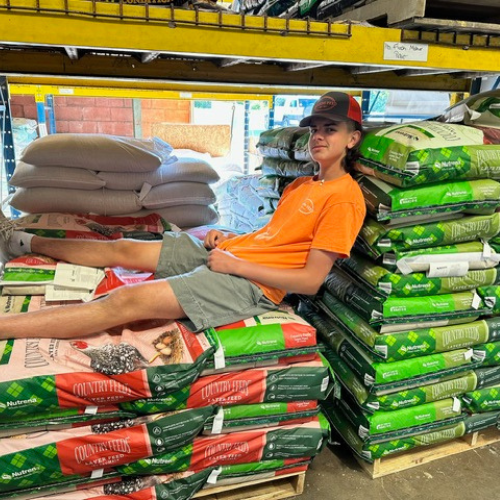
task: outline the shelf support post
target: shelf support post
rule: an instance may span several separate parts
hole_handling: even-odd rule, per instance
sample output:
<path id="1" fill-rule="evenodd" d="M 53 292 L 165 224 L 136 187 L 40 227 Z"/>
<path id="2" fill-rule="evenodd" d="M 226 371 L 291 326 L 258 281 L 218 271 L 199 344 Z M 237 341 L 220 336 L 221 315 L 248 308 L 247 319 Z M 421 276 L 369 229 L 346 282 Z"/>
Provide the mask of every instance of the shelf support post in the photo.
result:
<path id="1" fill-rule="evenodd" d="M 244 173 L 247 174 L 249 173 L 250 165 L 250 150 L 249 152 L 250 144 L 250 115 L 251 101 L 245 99 L 244 108 Z"/>
<path id="2" fill-rule="evenodd" d="M 6 182 L 9 183 L 14 171 L 16 165 L 13 132 L 11 111 L 7 77 L 3 76 L 0 76 L 0 137 L 3 150 L 3 170 L 2 174 L 4 173 Z M 8 193 L 12 194 L 16 189 L 8 184 Z M 0 175 L 0 178 L 3 184 L 4 176 Z M 12 210 L 12 215 L 15 215 L 13 209 Z M 19 214 L 15 211 L 17 215 Z"/>
<path id="3" fill-rule="evenodd" d="M 48 94 L 45 99 L 46 103 L 46 109 L 48 113 L 49 130 L 49 134 L 55 134 L 57 131 L 56 126 L 56 122 L 54 104 L 54 98 L 52 94 Z"/>

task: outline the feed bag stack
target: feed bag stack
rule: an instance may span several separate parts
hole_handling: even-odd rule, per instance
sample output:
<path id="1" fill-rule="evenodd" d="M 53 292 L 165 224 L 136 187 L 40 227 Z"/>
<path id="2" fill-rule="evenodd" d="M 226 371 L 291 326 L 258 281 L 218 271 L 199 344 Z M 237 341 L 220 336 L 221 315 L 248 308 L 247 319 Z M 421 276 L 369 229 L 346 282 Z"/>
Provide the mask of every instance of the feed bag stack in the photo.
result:
<path id="1" fill-rule="evenodd" d="M 270 214 L 266 213 L 265 204 L 258 191 L 260 174 L 250 174 L 231 177 L 216 189 L 217 199 L 217 208 L 220 215 L 220 224 L 239 232 L 245 233 L 252 232 L 260 228 L 266 224 L 270 218 Z"/>
<path id="2" fill-rule="evenodd" d="M 318 351 L 315 329 L 288 306 L 279 310 L 195 334 L 178 321 L 152 320 L 114 328 L 86 338 L 68 340 L 45 338 L 7 340 L 0 344 L 0 455 L 3 467 L 0 483 L 0 499 L 28 495 L 33 499 L 56 493 L 60 500 L 77 500 L 126 493 L 130 499 L 155 499 L 170 494 L 181 500 L 189 498 L 201 488 L 213 484 L 221 485 L 303 472 L 324 444 L 329 433 L 329 425 L 319 408 L 319 401 L 326 398 L 333 385 L 330 366 Z M 43 295 L 21 296 L 5 295 L 0 302 L 0 314 L 21 313 L 63 304 L 65 300 L 54 301 Z M 123 270 L 109 269 L 92 297 L 129 282 L 134 276 Z M 136 276 L 136 280 L 151 278 L 147 276 Z M 30 255 L 34 261 L 42 257 Z"/>
<path id="3" fill-rule="evenodd" d="M 158 139 L 142 140 L 116 136 L 87 134 L 54 134 L 35 140 L 25 149 L 10 181 L 11 185 L 17 188 L 10 202 L 13 207 L 25 213 L 48 213 L 52 212 L 89 213 L 108 216 L 125 215 L 144 215 L 156 210 L 167 220 L 181 227 L 189 227 L 216 222 L 217 214 L 211 206 L 215 201 L 215 195 L 209 184 L 217 181 L 220 177 L 209 164 L 199 159 L 174 157 L 170 145 Z"/>
<path id="4" fill-rule="evenodd" d="M 307 308 L 305 317 L 315 325 L 329 347 L 327 356 L 343 388 L 323 407 L 331 424 L 360 458 L 369 461 L 424 445 L 446 441 L 497 424 L 500 407 L 493 403 L 481 407 L 493 410 L 487 413 L 478 413 L 485 389 L 495 395 L 499 380 L 495 352 L 500 331 L 493 300 L 500 283 L 498 274 L 499 254 L 487 243 L 500 232 L 500 184 L 500 146 L 488 142 L 485 131 L 470 126 L 433 122 L 420 122 L 370 131 L 361 145 L 363 175 L 359 178 L 369 213 L 350 258 L 337 262 L 324 284 L 322 292 Z"/>
<path id="5" fill-rule="evenodd" d="M 309 133 L 307 128 L 295 127 L 285 127 L 268 130 L 261 134 L 257 145 L 259 153 L 263 156 L 262 163 L 259 168 L 261 172 L 257 190 L 263 202 L 265 213 L 269 215 L 273 214 L 286 186 L 298 177 L 314 175 L 316 168 L 309 155 L 308 146 Z"/>
<path id="6" fill-rule="evenodd" d="M 237 11 L 243 13 L 259 15 L 275 16 L 289 18 L 297 18 L 322 20 L 341 15 L 343 10 L 360 0 L 260 0 L 241 0 L 238 5 Z"/>

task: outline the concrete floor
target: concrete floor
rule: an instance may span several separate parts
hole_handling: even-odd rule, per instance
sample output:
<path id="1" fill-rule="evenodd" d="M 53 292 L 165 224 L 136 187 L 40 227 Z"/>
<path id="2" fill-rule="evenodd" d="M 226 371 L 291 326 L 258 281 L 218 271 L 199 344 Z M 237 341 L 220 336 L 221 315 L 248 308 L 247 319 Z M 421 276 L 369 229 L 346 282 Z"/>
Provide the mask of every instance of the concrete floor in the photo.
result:
<path id="1" fill-rule="evenodd" d="M 373 480 L 361 468 L 346 447 L 337 446 L 332 449 L 326 448 L 316 457 L 306 475 L 306 484 L 304 492 L 298 499 L 303 500 L 469 500 L 500 500 L 500 442 L 480 449 L 472 450 L 445 458 L 401 472 Z"/>

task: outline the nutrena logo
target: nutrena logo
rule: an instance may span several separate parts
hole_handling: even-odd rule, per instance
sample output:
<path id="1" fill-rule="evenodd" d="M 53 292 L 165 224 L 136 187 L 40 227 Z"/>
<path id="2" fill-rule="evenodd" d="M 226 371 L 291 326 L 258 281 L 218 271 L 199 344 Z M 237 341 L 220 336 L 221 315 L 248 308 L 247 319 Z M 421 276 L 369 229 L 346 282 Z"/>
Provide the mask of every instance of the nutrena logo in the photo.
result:
<path id="1" fill-rule="evenodd" d="M 4 472 L 1 476 L 2 480 L 7 481 L 11 481 L 11 480 L 23 477 L 27 475 L 30 475 L 34 473 L 37 473 L 39 470 L 38 466 L 34 466 L 34 467 L 27 469 L 18 471 L 14 471 L 9 474 Z"/>
<path id="2" fill-rule="evenodd" d="M 330 110 L 337 106 L 337 103 L 335 99 L 331 97 L 327 96 L 326 96 L 322 98 L 314 105 L 313 112 L 317 112 L 326 111 Z"/>

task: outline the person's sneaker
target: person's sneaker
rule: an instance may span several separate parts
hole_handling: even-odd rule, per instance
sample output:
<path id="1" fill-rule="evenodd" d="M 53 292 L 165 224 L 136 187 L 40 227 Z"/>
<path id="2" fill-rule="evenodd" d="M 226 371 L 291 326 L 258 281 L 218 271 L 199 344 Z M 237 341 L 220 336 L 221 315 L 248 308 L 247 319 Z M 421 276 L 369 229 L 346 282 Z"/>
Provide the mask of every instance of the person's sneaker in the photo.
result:
<path id="1" fill-rule="evenodd" d="M 10 219 L 5 216 L 0 209 L 0 270 L 6 263 L 13 258 L 9 249 L 9 241 L 15 229 L 19 227 L 16 221 Z"/>

